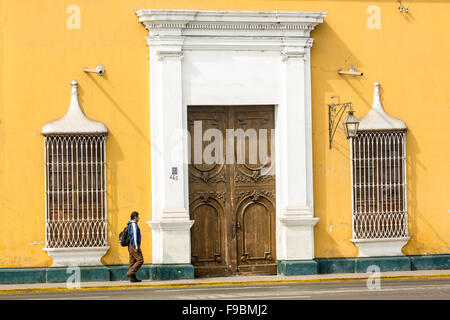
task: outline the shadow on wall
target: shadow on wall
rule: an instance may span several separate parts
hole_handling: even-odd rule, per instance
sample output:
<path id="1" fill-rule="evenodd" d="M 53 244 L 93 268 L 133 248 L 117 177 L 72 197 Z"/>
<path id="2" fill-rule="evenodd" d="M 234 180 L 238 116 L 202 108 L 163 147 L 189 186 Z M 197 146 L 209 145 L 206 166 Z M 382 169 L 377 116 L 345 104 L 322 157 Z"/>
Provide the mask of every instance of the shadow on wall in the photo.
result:
<path id="1" fill-rule="evenodd" d="M 328 155 L 328 105 L 330 102 L 330 97 L 334 95 L 339 95 L 341 103 L 353 100 L 352 97 L 343 97 L 339 87 L 331 87 L 330 82 L 338 82 L 343 85 L 346 83 L 350 89 L 356 93 L 365 102 L 369 111 L 371 104 L 364 97 L 361 92 L 367 92 L 367 86 L 364 77 L 350 77 L 342 76 L 337 73 L 338 69 L 347 69 L 351 66 L 355 66 L 358 70 L 363 68 L 363 64 L 349 49 L 327 22 L 323 22 L 312 35 L 316 39 L 313 46 L 312 51 L 311 79 L 312 85 L 312 108 L 313 132 L 313 136 L 321 136 L 321 142 L 315 144 L 316 150 L 319 145 Z M 349 159 L 349 146 L 348 141 L 344 138 L 344 133 L 342 125 L 342 119 L 333 138 L 332 151 L 340 153 L 344 157 Z M 319 65 L 314 63 L 316 57 L 323 63 Z M 321 42 L 321 38 L 328 40 Z M 333 100 L 334 104 L 338 100 Z"/>
<path id="2" fill-rule="evenodd" d="M 102 259 L 102 263 L 105 264 L 103 260 L 106 256 L 108 256 L 115 261 L 119 261 L 120 259 L 119 251 L 114 249 L 118 244 L 118 235 L 120 227 L 118 220 L 119 207 L 117 201 L 118 197 L 117 184 L 112 182 L 117 180 L 116 172 L 117 163 L 124 160 L 125 158 L 118 142 L 110 128 L 108 126 L 108 133 L 106 145 L 106 153 L 107 161 L 106 165 L 107 203 L 107 216 L 108 244 L 110 249 Z M 91 80 L 95 83 L 114 105 L 120 109 L 117 103 L 113 101 L 111 97 L 108 95 L 97 81 L 91 74 L 87 74 Z M 82 85 L 78 87 L 80 105 L 83 106 L 85 92 Z M 107 80 L 108 80 L 106 73 L 102 76 Z M 111 157 L 111 151 L 112 149 L 115 157 Z"/>
<path id="3" fill-rule="evenodd" d="M 354 66 L 358 69 L 363 69 L 363 64 L 353 54 L 326 21 L 313 32 L 312 37 L 316 39 L 312 48 L 311 67 L 312 115 L 313 161 L 314 197 L 315 215 L 320 218 L 315 230 L 315 251 L 317 257 L 335 257 L 356 256 L 358 252 L 357 248 L 350 241 L 352 234 L 351 188 L 345 191 L 346 197 L 338 197 L 343 193 L 342 188 L 334 187 L 341 184 L 343 174 L 348 173 L 348 182 L 350 187 L 350 162 L 349 143 L 344 134 L 341 120 L 334 136 L 331 150 L 329 149 L 328 116 L 328 107 L 331 95 L 340 95 L 340 102 L 346 102 L 353 97 L 343 97 L 339 87 L 333 87 L 330 83 L 335 82 L 342 86 L 346 85 L 360 96 L 364 96 L 359 92 L 367 92 L 366 84 L 362 77 L 354 77 L 347 79 L 337 74 L 338 69 Z M 363 100 L 369 110 L 371 105 L 364 98 Z M 314 63 L 316 59 L 324 64 L 318 65 Z M 334 203 L 335 198 L 341 203 Z M 330 232 L 330 224 L 334 226 Z M 327 41 L 320 41 L 326 37 Z M 349 208 L 343 212 L 342 208 Z M 333 210 L 339 210 L 336 214 Z"/>
<path id="4" fill-rule="evenodd" d="M 338 163 L 346 162 L 350 166 L 349 142 L 345 140 L 341 122 L 333 139 L 332 149 L 328 150 L 328 118 L 327 105 L 332 94 L 340 94 L 340 90 L 351 93 L 346 97 L 341 96 L 341 102 L 353 101 L 358 98 L 359 103 L 355 107 L 358 119 L 367 114 L 372 104 L 372 95 L 368 96 L 366 92 L 373 92 L 373 83 L 364 76 L 358 77 L 339 76 L 336 71 L 340 68 L 346 68 L 353 65 L 359 70 L 363 70 L 363 64 L 352 53 L 331 27 L 326 21 L 314 31 L 313 36 L 316 40 L 312 49 L 312 94 L 313 142 L 314 170 L 314 189 L 315 213 L 320 219 L 317 225 L 315 235 L 316 248 L 319 257 L 330 257 L 349 256 L 348 252 L 354 252 L 355 257 L 358 251 L 345 236 L 345 231 L 335 234 L 334 226 L 340 225 L 351 225 L 351 188 L 344 192 L 335 187 L 333 172 L 339 173 Z M 407 131 L 406 137 L 407 155 L 407 177 L 409 234 L 411 239 L 402 251 L 407 254 L 430 254 L 435 252 L 427 252 L 425 244 L 418 239 L 416 234 L 418 230 L 427 230 L 437 243 L 448 251 L 449 244 L 427 220 L 427 213 L 422 214 L 417 203 L 418 186 L 421 180 L 419 175 L 428 170 L 418 158 L 421 150 L 413 132 Z M 333 219 L 333 211 L 337 208 L 348 208 L 345 213 L 341 213 L 339 222 Z M 333 203 L 335 190 L 341 194 L 345 194 L 345 198 L 339 203 Z M 315 58 L 325 63 L 319 66 L 314 64 Z M 333 233 L 329 231 L 330 222 L 324 219 L 328 219 L 333 222 Z M 381 99 L 383 104 L 383 86 L 380 87 Z M 350 171 L 347 178 L 350 186 Z M 327 41 L 319 41 L 326 36 Z"/>
<path id="5" fill-rule="evenodd" d="M 97 87 L 111 103 L 112 107 L 113 105 L 121 115 L 133 128 L 140 137 L 150 146 L 150 141 L 140 129 L 134 122 L 127 114 L 123 109 L 104 88 L 91 74 L 87 74 L 88 76 Z M 108 84 L 109 84 L 107 72 L 102 77 L 106 80 Z M 111 84 L 110 87 L 112 88 Z"/>
<path id="6" fill-rule="evenodd" d="M 427 217 L 420 212 L 417 201 L 418 185 L 421 180 L 418 174 L 418 170 L 427 173 L 427 169 L 423 163 L 418 159 L 417 155 L 419 155 L 421 150 L 417 141 L 412 131 L 407 131 L 406 135 L 407 157 L 407 181 L 407 195 L 408 223 L 409 233 L 410 239 L 403 249 L 403 252 L 407 254 L 428 254 L 437 253 L 427 251 L 426 244 L 417 239 L 417 232 L 419 229 L 423 231 L 426 228 L 432 232 L 434 240 L 441 242 L 444 249 L 449 250 L 450 248 L 448 240 L 442 238 L 439 234 L 427 220 Z M 414 247 L 422 252 L 409 252 L 409 247 Z M 412 152 L 413 149 L 416 152 Z"/>
<path id="7" fill-rule="evenodd" d="M 118 143 L 114 135 L 110 133 L 107 142 L 107 152 L 110 150 L 114 150 L 115 157 L 108 157 L 107 168 L 107 187 L 108 185 L 107 193 L 108 215 L 108 242 L 111 248 L 107 254 L 113 261 L 120 261 L 120 250 L 115 250 L 116 247 L 120 248 L 118 241 L 118 236 L 125 222 L 118 220 L 120 209 L 117 200 L 118 199 L 117 184 L 117 167 L 118 162 L 124 160 L 124 156 Z"/>
<path id="8" fill-rule="evenodd" d="M 121 253 L 127 252 L 126 248 L 122 248 L 118 241 L 118 235 L 122 230 L 128 220 L 129 215 L 132 210 L 130 208 L 125 215 L 125 221 L 119 221 L 120 216 L 119 213 L 125 209 L 119 206 L 118 200 L 119 198 L 116 181 L 119 179 L 117 175 L 117 170 L 119 162 L 127 161 L 114 132 L 110 130 L 107 139 L 107 182 L 108 228 L 108 242 L 111 248 L 103 258 L 102 263 L 106 257 L 110 261 L 121 261 Z M 106 82 L 100 83 L 98 79 L 90 74 L 87 75 L 101 92 L 111 103 L 110 105 L 115 108 L 126 122 L 128 122 L 135 131 L 146 143 L 150 148 L 150 142 L 143 132 L 134 122 L 110 94 L 103 88 L 105 83 L 112 88 L 106 72 L 102 77 Z M 112 158 L 111 154 L 115 155 Z"/>

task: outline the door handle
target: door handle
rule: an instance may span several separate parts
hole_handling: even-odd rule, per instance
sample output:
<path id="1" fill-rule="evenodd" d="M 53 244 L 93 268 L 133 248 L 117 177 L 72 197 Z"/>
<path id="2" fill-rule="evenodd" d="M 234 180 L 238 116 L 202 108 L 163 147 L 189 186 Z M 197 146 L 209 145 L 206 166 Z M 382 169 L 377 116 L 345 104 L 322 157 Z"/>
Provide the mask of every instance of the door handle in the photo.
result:
<path id="1" fill-rule="evenodd" d="M 232 230 L 233 234 L 233 238 L 239 238 L 239 230 L 241 227 L 239 222 L 237 222 L 234 224 L 234 228 L 232 228 L 233 232 Z"/>

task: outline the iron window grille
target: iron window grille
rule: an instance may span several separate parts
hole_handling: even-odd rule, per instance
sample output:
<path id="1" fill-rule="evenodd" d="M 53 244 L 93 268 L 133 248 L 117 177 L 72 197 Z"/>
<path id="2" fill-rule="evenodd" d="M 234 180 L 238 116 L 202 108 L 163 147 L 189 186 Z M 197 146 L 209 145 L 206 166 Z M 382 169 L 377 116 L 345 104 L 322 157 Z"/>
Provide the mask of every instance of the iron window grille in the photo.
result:
<path id="1" fill-rule="evenodd" d="M 408 223 L 406 189 L 406 148 L 405 131 L 396 131 L 364 131 L 358 132 L 357 137 L 351 138 L 352 192 L 352 223 L 353 239 L 391 239 L 408 237 Z"/>
<path id="2" fill-rule="evenodd" d="M 46 227 L 46 248 L 107 247 L 107 217 L 106 194 L 106 136 L 102 134 L 68 134 L 66 135 L 45 135 L 45 175 Z"/>

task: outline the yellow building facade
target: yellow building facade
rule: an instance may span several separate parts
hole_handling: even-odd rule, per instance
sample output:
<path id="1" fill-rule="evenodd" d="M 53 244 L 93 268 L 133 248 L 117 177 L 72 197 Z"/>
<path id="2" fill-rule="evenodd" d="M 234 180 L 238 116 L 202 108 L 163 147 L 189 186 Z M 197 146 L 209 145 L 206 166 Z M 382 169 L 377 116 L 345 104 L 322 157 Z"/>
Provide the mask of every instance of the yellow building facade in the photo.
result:
<path id="1" fill-rule="evenodd" d="M 450 84 L 448 80 L 450 41 L 449 28 L 450 3 L 443 1 L 362 1 L 182 1 L 129 0 L 125 1 L 4 1 L 0 2 L 0 148 L 0 220 L 3 231 L 0 235 L 0 268 L 7 270 L 51 267 L 52 259 L 44 250 L 46 243 L 45 185 L 46 181 L 44 138 L 41 131 L 45 124 L 64 115 L 69 107 L 70 82 L 75 79 L 78 83 L 78 99 L 84 114 L 90 119 L 103 122 L 109 130 L 106 140 L 106 173 L 107 241 L 110 248 L 100 261 L 105 266 L 127 265 L 129 252 L 118 243 L 118 235 L 126 224 L 132 211 L 137 210 L 141 216 L 142 250 L 146 264 L 154 264 L 154 235 L 147 222 L 155 219 L 152 210 L 151 100 L 149 50 L 146 39 L 149 33 L 136 13 L 143 9 L 258 12 L 322 12 L 327 14 L 311 31 L 310 72 L 313 192 L 314 216 L 318 221 L 313 228 L 313 258 L 319 261 L 358 257 L 358 248 L 352 241 L 352 192 L 350 146 L 340 122 L 329 149 L 329 122 L 328 103 L 351 102 L 357 118 L 361 119 L 371 110 L 374 93 L 373 82 L 381 83 L 381 101 L 386 113 L 406 123 L 406 191 L 409 240 L 402 249 L 403 255 L 410 257 L 446 257 L 450 253 L 448 189 L 450 154 L 448 146 L 450 132 L 447 128 L 450 112 L 448 95 Z M 85 72 L 83 68 L 95 68 L 99 63 L 105 67 L 105 75 Z M 353 66 L 362 76 L 339 74 L 337 70 L 348 70 Z M 434 267 L 447 268 L 435 259 Z M 399 4 L 409 9 L 400 11 Z"/>

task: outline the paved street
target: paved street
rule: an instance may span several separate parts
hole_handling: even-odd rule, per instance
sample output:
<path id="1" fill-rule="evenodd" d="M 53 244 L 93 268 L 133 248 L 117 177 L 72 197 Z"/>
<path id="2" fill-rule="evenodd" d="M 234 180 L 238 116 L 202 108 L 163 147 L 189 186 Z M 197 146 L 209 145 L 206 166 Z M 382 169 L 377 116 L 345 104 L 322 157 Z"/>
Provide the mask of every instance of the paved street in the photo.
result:
<path id="1" fill-rule="evenodd" d="M 54 299 L 61 300 L 108 300 L 123 299 L 146 300 L 268 300 L 276 299 L 287 300 L 362 299 L 400 299 L 404 300 L 411 299 L 417 299 L 450 300 L 450 278 L 439 278 L 437 279 L 412 279 L 380 280 L 380 290 L 369 290 L 366 281 L 348 281 L 301 283 L 295 283 L 248 285 L 229 285 L 176 288 L 111 289 L 105 290 L 90 290 L 31 293 L 0 294 L 0 299 L 43 300 L 50 300 Z"/>

